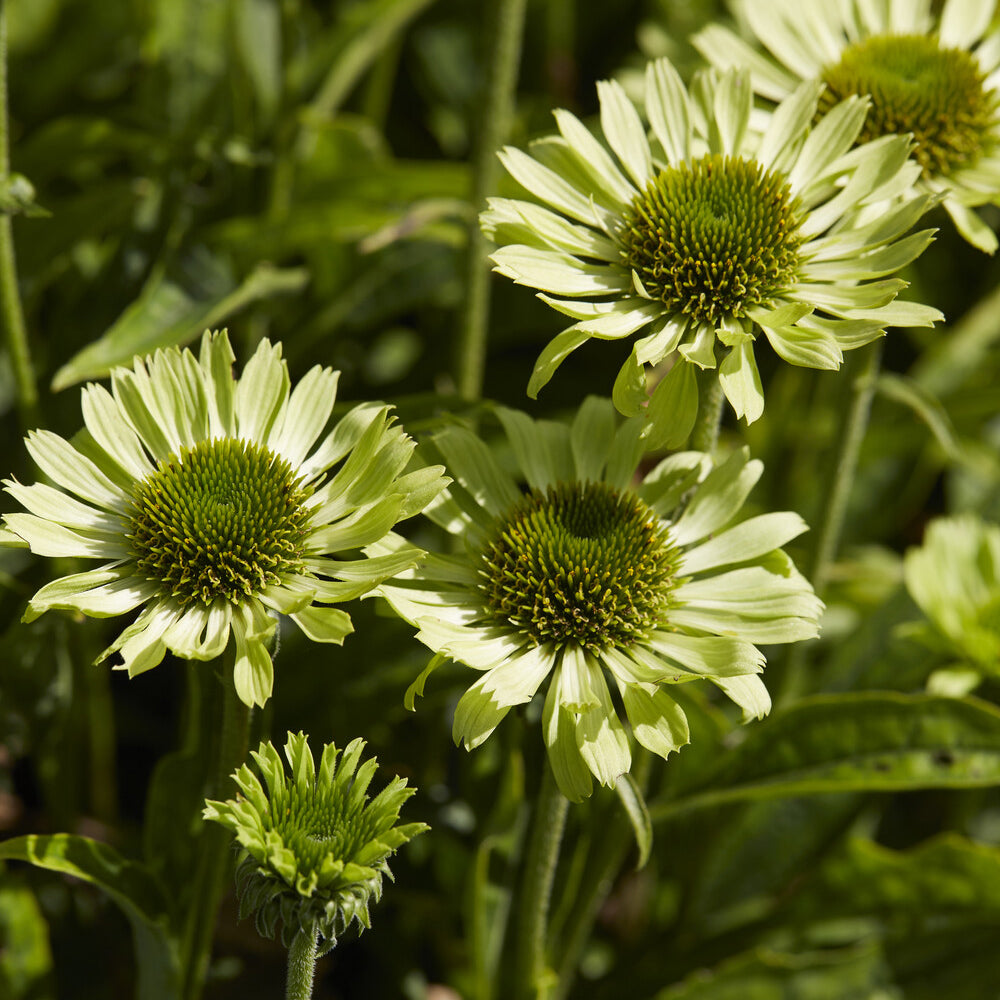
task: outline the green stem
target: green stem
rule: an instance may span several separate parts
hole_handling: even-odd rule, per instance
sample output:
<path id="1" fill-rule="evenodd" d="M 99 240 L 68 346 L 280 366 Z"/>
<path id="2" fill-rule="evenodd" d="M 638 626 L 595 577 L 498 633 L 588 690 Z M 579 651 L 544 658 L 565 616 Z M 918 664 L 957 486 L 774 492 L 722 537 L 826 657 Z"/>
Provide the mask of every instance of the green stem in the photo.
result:
<path id="1" fill-rule="evenodd" d="M 488 260 L 488 243 L 480 230 L 478 218 L 488 196 L 496 189 L 499 173 L 497 150 L 506 137 L 513 113 L 523 30 L 526 0 L 495 0 L 494 41 L 487 85 L 487 95 L 479 117 L 479 130 L 476 138 L 471 205 L 473 212 L 469 223 L 465 281 L 466 296 L 461 311 L 455 363 L 456 383 L 459 395 L 466 400 L 475 400 L 481 396 L 484 378 L 490 291 Z"/>
<path id="2" fill-rule="evenodd" d="M 7 213 L 0 213 L 0 313 L 3 322 L 4 342 L 10 356 L 14 377 L 18 392 L 18 411 L 23 429 L 30 429 L 38 425 L 38 397 L 23 310 L 19 290 L 11 218 Z M 0 188 L 6 187 L 10 177 L 9 158 L 7 77 L 7 0 L 0 0 Z"/>
<path id="3" fill-rule="evenodd" d="M 717 446 L 725 398 L 717 371 L 712 369 L 697 373 L 699 393 L 699 404 L 698 413 L 691 438 L 691 449 L 711 454 Z"/>
<path id="4" fill-rule="evenodd" d="M 633 836 L 630 824 L 617 815 L 599 841 L 599 848 L 593 862 L 588 864 L 586 889 L 577 900 L 566 928 L 562 956 L 559 964 L 557 985 L 550 1000 L 562 1000 L 567 996 L 575 977 L 581 955 L 588 941 L 600 908 L 610 893 L 631 846 Z"/>
<path id="5" fill-rule="evenodd" d="M 288 958 L 286 988 L 286 1000 L 311 1000 L 312 995 L 317 946 L 317 933 L 311 926 L 308 930 L 300 928 L 293 939 L 288 952 Z"/>
<path id="6" fill-rule="evenodd" d="M 546 951 L 546 934 L 552 889 L 569 802 L 558 789 L 550 767 L 546 761 L 533 816 L 531 832 L 524 863 L 518 911 L 515 965 L 517 994 L 529 998 L 541 998 L 548 995 L 545 985 L 547 960 Z"/>
<path id="7" fill-rule="evenodd" d="M 878 340 L 855 352 L 850 359 L 850 373 L 854 376 L 851 403 L 842 426 L 837 457 L 825 495 L 826 499 L 815 540 L 810 570 L 810 577 L 817 596 L 824 598 L 837 553 L 845 521 L 861 448 L 869 422 L 872 402 L 876 391 L 882 356 L 882 341 Z M 808 643 L 800 642 L 791 647 L 779 686 L 779 699 L 783 702 L 796 698 L 805 688 L 804 663 Z"/>
<path id="8" fill-rule="evenodd" d="M 843 529 L 861 448 L 869 421 L 872 402 L 876 389 L 882 354 L 882 341 L 878 340 L 860 350 L 854 366 L 857 370 L 853 385 L 853 397 L 842 430 L 838 454 L 817 537 L 811 570 L 811 579 L 817 595 L 822 597 L 825 593 Z"/>
<path id="9" fill-rule="evenodd" d="M 227 829 L 216 823 L 207 823 L 202 825 L 193 882 L 194 893 L 185 924 L 181 945 L 182 963 L 185 978 L 183 1000 L 196 1000 L 201 994 L 210 957 L 217 913 L 231 867 L 232 837 Z M 250 710 L 237 696 L 234 684 L 235 645 L 232 641 L 222 657 L 222 722 L 217 745 L 215 774 L 208 794 L 213 799 L 225 799 L 234 790 L 230 776 L 246 759 L 249 730 Z"/>

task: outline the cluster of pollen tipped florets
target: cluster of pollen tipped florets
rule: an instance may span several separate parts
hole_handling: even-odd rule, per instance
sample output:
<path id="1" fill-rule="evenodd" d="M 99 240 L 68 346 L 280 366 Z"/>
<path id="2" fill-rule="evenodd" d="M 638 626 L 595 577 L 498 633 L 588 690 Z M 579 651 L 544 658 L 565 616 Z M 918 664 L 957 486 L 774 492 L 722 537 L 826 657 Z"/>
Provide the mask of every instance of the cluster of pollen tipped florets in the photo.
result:
<path id="1" fill-rule="evenodd" d="M 280 581 L 285 573 L 298 571 L 308 511 L 302 503 L 310 493 L 300 487 L 288 462 L 257 443 L 225 438 L 201 442 L 168 459 L 135 488 L 128 535 L 135 555 L 138 573 L 157 583 L 183 605 L 197 600 L 207 605 L 220 596 L 235 603 Z"/>
<path id="2" fill-rule="evenodd" d="M 369 904 L 381 898 L 383 876 L 392 877 L 386 860 L 397 848 L 428 828 L 423 822 L 396 825 L 401 805 L 416 791 L 398 776 L 371 802 L 366 793 L 378 765 L 374 758 L 360 763 L 366 742 L 356 738 L 341 754 L 334 744 L 324 746 L 318 770 L 304 733 L 289 734 L 284 751 L 292 774 L 288 774 L 277 751 L 270 742 L 262 743 L 254 756 L 267 790 L 245 764 L 234 776 L 243 794 L 236 800 L 207 802 L 204 816 L 231 829 L 243 849 L 236 875 L 241 918 L 253 912 L 258 933 L 272 938 L 280 921 L 282 941 L 287 946 L 300 928 L 332 942 L 354 922 L 361 929 L 370 927 Z"/>
<path id="3" fill-rule="evenodd" d="M 865 142 L 889 134 L 912 133 L 916 143 L 912 154 L 922 168 L 925 177 L 948 174 L 955 169 L 976 162 L 983 139 L 997 119 L 996 97 L 985 88 L 985 77 L 975 59 L 964 49 L 943 48 L 934 37 L 922 35 L 876 35 L 846 47 L 839 62 L 827 67 L 822 74 L 826 87 L 819 106 L 821 114 L 849 95 L 871 95 L 872 102 L 859 142 Z"/>
<path id="4" fill-rule="evenodd" d="M 668 604 L 676 557 L 668 532 L 654 512 L 632 493 L 620 492 L 605 482 L 577 482 L 529 492 L 497 525 L 495 533 L 482 552 L 479 569 L 486 606 L 494 617 L 515 626 L 537 643 L 576 644 L 584 648 L 601 648 L 631 641 L 659 623 Z"/>
<path id="5" fill-rule="evenodd" d="M 762 302 L 793 279 L 801 240 L 796 234 L 798 224 L 789 185 L 781 174 L 765 170 L 754 160 L 712 154 L 691 162 L 687 161 L 660 171 L 633 203 L 621 234 L 624 264 L 635 272 L 648 295 L 663 302 L 670 311 L 679 311 L 711 325 L 725 318 L 744 316 L 747 307 Z"/>

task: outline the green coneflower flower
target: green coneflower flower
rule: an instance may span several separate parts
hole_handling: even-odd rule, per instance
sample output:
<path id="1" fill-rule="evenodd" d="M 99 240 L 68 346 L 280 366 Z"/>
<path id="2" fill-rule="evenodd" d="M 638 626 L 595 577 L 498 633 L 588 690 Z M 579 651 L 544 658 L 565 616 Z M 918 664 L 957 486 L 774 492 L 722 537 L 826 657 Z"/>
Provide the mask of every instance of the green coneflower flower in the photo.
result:
<path id="1" fill-rule="evenodd" d="M 955 662 L 931 677 L 931 685 L 942 693 L 963 694 L 977 686 L 984 676 L 1000 677 L 1000 526 L 983 521 L 974 515 L 968 514 L 933 520 L 927 528 L 922 546 L 909 549 L 904 557 L 904 579 L 909 593 L 928 619 L 926 626 L 909 629 L 912 635 Z"/>
<path id="2" fill-rule="evenodd" d="M 446 657 L 482 672 L 457 705 L 453 734 L 470 749 L 484 742 L 513 706 L 529 702 L 548 681 L 543 712 L 544 738 L 559 787 L 573 801 L 590 794 L 593 776 L 608 786 L 630 768 L 631 748 L 608 683 L 622 702 L 634 739 L 663 758 L 689 741 L 685 714 L 663 686 L 706 678 L 742 707 L 747 717 L 760 717 L 770 709 L 770 699 L 758 675 L 765 662 L 755 643 L 784 643 L 815 636 L 821 603 L 780 547 L 807 528 L 795 513 L 773 513 L 734 523 L 763 467 L 742 449 L 714 469 L 708 456 L 688 451 L 665 458 L 635 489 L 630 484 L 643 451 L 640 421 L 630 420 L 617 430 L 611 403 L 588 397 L 569 427 L 499 407 L 497 412 L 518 464 L 516 475 L 503 470 L 481 439 L 462 427 L 450 427 L 434 437 L 430 448 L 441 455 L 454 481 L 425 513 L 466 544 L 462 555 L 430 554 L 424 564 L 379 588 L 396 612 L 419 628 L 417 637 L 438 654 L 408 693 L 409 706 L 430 672 Z"/>
<path id="3" fill-rule="evenodd" d="M 360 596 L 419 557 L 416 551 L 372 558 L 362 548 L 384 537 L 396 522 L 417 512 L 445 485 L 438 468 L 401 475 L 414 446 L 381 404 L 359 404 L 314 446 L 332 415 L 339 373 L 316 365 L 292 391 L 280 346 L 263 341 L 237 381 L 231 372 L 234 357 L 226 334 L 204 334 L 198 359 L 190 350 L 167 349 L 111 373 L 112 392 L 92 383 L 83 390 L 84 431 L 70 442 L 47 430 L 29 433 L 25 445 L 39 468 L 58 487 L 5 481 L 6 489 L 28 512 L 6 514 L 1 543 L 24 542 L 38 555 L 100 559 L 101 567 L 55 580 L 33 595 L 23 619 L 29 622 L 54 607 L 105 618 L 143 609 L 98 660 L 117 654 L 132 677 L 157 665 L 168 650 L 183 658 L 205 660 L 219 656 L 233 637 L 236 651 L 235 682 L 239 697 L 249 706 L 266 702 L 274 679 L 267 643 L 276 625 L 276 613 L 286 614 L 314 641 L 339 643 L 353 630 L 347 613 L 330 605 Z"/>
<path id="4" fill-rule="evenodd" d="M 613 154 L 569 111 L 554 112 L 561 135 L 535 143 L 531 156 L 509 147 L 500 155 L 510 175 L 549 209 L 528 200 L 492 199 L 481 220 L 484 231 L 502 247 L 492 256 L 498 272 L 541 291 L 539 298 L 576 321 L 544 347 L 527 388 L 534 397 L 569 353 L 590 339 L 621 340 L 649 327 L 619 371 L 612 398 L 626 416 L 638 415 L 646 401 L 645 365 L 656 365 L 676 351 L 674 366 L 658 385 L 647 405 L 652 444 L 680 447 L 694 425 L 698 397 L 693 368 L 715 369 L 735 413 L 751 422 L 762 414 L 764 402 L 754 345 L 761 333 L 786 362 L 837 370 L 845 352 L 878 338 L 886 325 L 928 325 L 941 316 L 934 308 L 894 300 L 906 282 L 889 276 L 918 255 L 933 237 L 929 230 L 902 237 L 933 200 L 910 190 L 918 171 L 907 159 L 909 140 L 890 136 L 849 151 L 865 120 L 866 104 L 860 97 L 845 100 L 815 122 L 821 85 L 806 82 L 777 109 L 762 137 L 749 130 L 752 92 L 746 74 L 699 74 L 689 94 L 669 62 L 661 59 L 647 67 L 645 104 L 654 139 L 651 143 L 637 111 L 616 82 L 599 83 L 602 132 Z M 895 207 L 871 219 L 870 205 L 890 198 Z"/>
<path id="5" fill-rule="evenodd" d="M 978 248 L 992 254 L 998 245 L 996 235 L 972 209 L 976 206 L 1000 203 L 1000 29 L 990 29 L 997 0 L 947 0 L 939 16 L 933 16 L 931 0 L 833 4 L 820 0 L 771 0 L 743 5 L 748 25 L 778 63 L 768 60 L 727 28 L 708 25 L 692 41 L 708 61 L 721 68 L 741 66 L 750 68 L 754 89 L 764 97 L 781 102 L 804 80 L 821 80 L 825 85 L 821 108 L 852 95 L 871 96 L 871 106 L 858 140 L 865 141 L 892 134 L 913 134 L 913 155 L 920 168 L 919 187 L 943 197 L 943 204 L 963 237 Z"/>
<path id="6" fill-rule="evenodd" d="M 305 734 L 289 734 L 284 749 L 291 774 L 287 773 L 279 754 L 270 742 L 262 742 L 253 756 L 266 787 L 245 764 L 233 776 L 242 793 L 236 800 L 207 801 L 203 816 L 230 828 L 242 849 L 236 873 L 241 919 L 253 912 L 258 933 L 273 938 L 280 921 L 282 942 L 287 948 L 299 930 L 333 944 L 355 922 L 360 930 L 370 928 L 369 905 L 381 898 L 383 876 L 392 877 L 386 860 L 401 846 L 430 827 L 420 822 L 397 825 L 401 805 L 417 791 L 398 775 L 371 801 L 366 792 L 378 766 L 374 757 L 360 763 L 366 742 L 355 738 L 341 754 L 334 744 L 324 745 L 318 771 Z"/>

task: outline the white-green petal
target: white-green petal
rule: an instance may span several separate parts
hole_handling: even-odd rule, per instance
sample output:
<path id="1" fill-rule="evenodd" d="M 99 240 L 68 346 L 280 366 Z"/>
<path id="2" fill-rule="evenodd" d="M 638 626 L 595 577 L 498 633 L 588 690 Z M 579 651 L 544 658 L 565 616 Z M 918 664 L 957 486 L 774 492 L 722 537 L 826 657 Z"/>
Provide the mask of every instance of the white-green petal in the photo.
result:
<path id="1" fill-rule="evenodd" d="M 453 738 L 456 744 L 464 743 L 467 749 L 471 750 L 478 746 L 488 738 L 510 710 L 510 707 L 500 707 L 492 699 L 491 695 L 483 690 L 486 679 L 486 675 L 474 683 L 463 695 L 456 707 L 453 723 Z"/>
<path id="2" fill-rule="evenodd" d="M 576 726 L 576 740 L 581 756 L 593 774 L 603 785 L 613 787 L 620 776 L 630 769 L 631 755 L 626 734 L 610 697 L 606 682 L 597 664 L 588 658 L 589 685 L 598 697 L 598 705 L 584 710 L 579 716 Z"/>
<path id="3" fill-rule="evenodd" d="M 263 706 L 271 695 L 273 684 L 273 663 L 266 642 L 276 626 L 276 620 L 270 617 L 256 600 L 247 604 L 233 606 L 231 627 L 236 646 L 236 659 L 234 667 L 234 686 L 239 698 L 249 707 Z"/>
<path id="4" fill-rule="evenodd" d="M 551 421 L 534 421 L 522 412 L 498 406 L 496 412 L 513 450 L 516 459 L 530 487 L 543 491 L 556 482 L 573 480 L 574 476 L 568 429 L 564 425 Z"/>
<path id="5" fill-rule="evenodd" d="M 235 379 L 231 370 L 236 358 L 225 332 L 215 333 L 206 330 L 202 338 L 199 355 L 199 363 L 205 382 L 210 437 L 234 437 L 236 432 L 234 406 Z"/>
<path id="6" fill-rule="evenodd" d="M 120 488 L 90 459 L 80 453 L 69 442 L 52 432 L 46 430 L 30 431 L 25 440 L 27 450 L 40 469 L 59 486 L 63 486 L 81 498 L 109 510 L 124 512 L 127 503 Z"/>
<path id="7" fill-rule="evenodd" d="M 148 606 L 134 623 L 123 631 L 111 645 L 98 658 L 97 663 L 117 652 L 123 659 L 120 669 L 125 669 L 131 678 L 155 667 L 161 662 L 166 651 L 163 635 L 176 621 L 182 613 L 180 608 L 167 600 Z"/>
<path id="8" fill-rule="evenodd" d="M 564 649 L 560 670 L 560 700 L 563 707 L 577 713 L 596 707 L 600 704 L 598 692 L 592 687 L 593 674 L 591 670 L 589 656 L 577 645 L 569 645 Z"/>
<path id="9" fill-rule="evenodd" d="M 128 569 L 123 569 L 119 566 L 111 566 L 59 578 L 45 585 L 32 596 L 22 620 L 26 622 L 32 621 L 51 609 L 77 609 L 78 599 L 83 598 L 84 604 L 92 604 L 87 596 L 102 592 L 106 587 L 124 584 L 126 590 L 139 584 Z M 123 607 L 121 611 L 110 611 L 111 615 L 131 610 L 146 598 L 141 598 L 133 604 Z M 123 598 L 119 593 L 118 600 L 128 603 L 128 598 Z M 89 610 L 94 617 L 105 617 Z"/>
<path id="10" fill-rule="evenodd" d="M 620 269 L 607 264 L 588 264 L 567 253 L 520 245 L 500 247 L 492 256 L 496 271 L 519 284 L 556 294 L 574 296 L 619 294 L 629 291 L 630 285 Z"/>
<path id="11" fill-rule="evenodd" d="M 235 391 L 234 405 L 239 437 L 257 441 L 266 442 L 277 417 L 288 396 L 290 383 L 287 366 L 281 359 L 281 345 L 262 340 L 254 354 L 244 368 Z"/>
<path id="12" fill-rule="evenodd" d="M 762 718 L 769 713 L 771 706 L 770 696 L 762 680 L 757 675 L 745 675 L 736 677 L 721 678 L 712 678 L 713 682 L 734 702 L 743 709 L 743 721 Z"/>
<path id="13" fill-rule="evenodd" d="M 652 174 L 652 164 L 649 146 L 639 114 L 622 87 L 617 81 L 598 81 L 597 89 L 600 106 L 601 127 L 606 139 L 638 189 L 643 191 Z"/>
<path id="14" fill-rule="evenodd" d="M 797 325 L 778 327 L 764 326 L 764 333 L 772 347 L 779 356 L 790 364 L 824 370 L 838 370 L 843 360 L 842 348 L 836 337 L 831 333 L 821 330 L 809 330 Z"/>
<path id="15" fill-rule="evenodd" d="M 755 158 L 765 169 L 787 174 L 796 159 L 815 114 L 822 85 L 819 80 L 805 80 L 774 110 Z"/>
<path id="16" fill-rule="evenodd" d="M 42 518 L 70 528 L 96 531 L 111 534 L 124 532 L 124 522 L 121 516 L 95 509 L 67 494 L 43 483 L 24 485 L 15 481 L 5 481 L 5 490 L 29 512 Z"/>
<path id="17" fill-rule="evenodd" d="M 679 345 L 678 352 L 688 361 L 699 366 L 703 370 L 716 368 L 715 349 L 716 336 L 714 327 L 704 323 L 697 327 L 692 341 Z"/>
<path id="18" fill-rule="evenodd" d="M 127 558 L 131 553 L 130 548 L 126 545 L 122 533 L 106 534 L 95 531 L 75 530 L 28 513 L 13 512 L 5 515 L 5 525 L 27 542 L 33 554 L 51 557 L 66 557 L 99 558 L 110 560 Z"/>
<path id="19" fill-rule="evenodd" d="M 724 74 L 719 81 L 714 94 L 714 120 L 719 132 L 722 154 L 729 156 L 740 155 L 752 108 L 753 93 L 749 75 L 744 68 Z"/>
<path id="20" fill-rule="evenodd" d="M 527 389 L 528 396 L 533 399 L 537 397 L 538 393 L 552 377 L 560 364 L 576 349 L 590 339 L 590 335 L 579 331 L 574 328 L 569 328 L 552 339 L 543 349 L 535 363 Z"/>
<path id="21" fill-rule="evenodd" d="M 522 495 L 513 479 L 499 466 L 490 450 L 476 435 L 465 429 L 457 426 L 447 428 L 434 437 L 433 442 L 444 457 L 448 471 L 481 508 L 493 517 L 499 517 L 520 500 Z"/>
<path id="22" fill-rule="evenodd" d="M 592 777 L 580 754 L 576 741 L 576 722 L 574 713 L 562 705 L 560 696 L 561 678 L 561 668 L 559 668 L 551 684 L 544 704 L 542 722 L 544 739 L 548 750 L 549 761 L 558 786 L 562 794 L 571 801 L 578 802 L 590 795 L 593 787 Z"/>
<path id="23" fill-rule="evenodd" d="M 498 155 L 507 172 L 529 192 L 570 217 L 587 224 L 594 224 L 594 210 L 591 201 L 555 172 L 515 147 L 505 147 Z"/>
<path id="24" fill-rule="evenodd" d="M 836 159 L 850 148 L 857 138 L 868 112 L 869 101 L 853 95 L 838 104 L 822 118 L 804 142 L 794 165 L 789 172 L 788 179 L 793 191 L 797 193 L 804 190 L 817 180 Z"/>
<path id="25" fill-rule="evenodd" d="M 577 409 L 570 431 L 570 445 L 575 468 L 574 479 L 583 482 L 600 480 L 610 453 L 615 433 L 614 409 L 605 400 L 595 396 L 587 396 Z"/>
<path id="26" fill-rule="evenodd" d="M 983 252 L 992 254 L 997 250 L 998 242 L 996 234 L 972 209 L 960 203 L 954 198 L 946 198 L 943 203 L 945 209 L 963 238 L 972 245 Z"/>
<path id="27" fill-rule="evenodd" d="M 691 672 L 706 676 L 722 677 L 761 672 L 765 663 L 765 657 L 749 642 L 736 638 L 713 636 L 689 636 L 674 632 L 656 631 L 651 635 L 648 645 L 660 654 L 669 658 Z"/>
<path id="28" fill-rule="evenodd" d="M 387 533 L 398 522 L 403 498 L 391 494 L 379 502 L 358 510 L 336 523 L 312 532 L 307 541 L 309 553 L 341 552 L 362 547 L 376 541 Z"/>
<path id="29" fill-rule="evenodd" d="M 765 97 L 777 101 L 784 97 L 795 87 L 796 79 L 749 45 L 727 28 L 720 25 L 709 24 L 691 38 L 691 42 L 707 61 L 723 69 L 749 69 L 756 90 Z"/>
<path id="30" fill-rule="evenodd" d="M 764 471 L 760 460 L 750 460 L 748 448 L 742 448 L 731 455 L 724 463 L 713 470 L 699 486 L 681 517 L 671 528 L 671 537 L 675 544 L 686 545 L 697 541 L 725 526 L 739 510 Z"/>
<path id="31" fill-rule="evenodd" d="M 754 355 L 752 338 L 746 336 L 733 346 L 719 368 L 719 378 L 723 391 L 739 418 L 745 418 L 748 424 L 752 423 L 760 417 L 764 408 L 764 400 L 762 386 Z"/>
<path id="32" fill-rule="evenodd" d="M 156 469 L 143 447 L 138 436 L 124 418 L 110 393 L 100 385 L 88 384 L 82 392 L 81 405 L 84 422 L 97 444 L 128 473 L 138 480 L 144 479 Z"/>
<path id="33" fill-rule="evenodd" d="M 698 388 L 693 366 L 679 357 L 670 370 L 659 382 L 653 392 L 647 407 L 648 426 L 647 445 L 652 450 L 663 448 L 673 450 L 682 446 L 692 431 L 697 416 L 698 404 Z"/>
<path id="34" fill-rule="evenodd" d="M 624 204 L 628 204 L 637 194 L 636 190 L 619 170 L 613 159 L 599 142 L 579 119 L 569 111 L 558 109 L 553 112 L 560 132 L 569 144 L 599 175 L 610 192 Z"/>
<path id="35" fill-rule="evenodd" d="M 268 441 L 269 448 L 280 454 L 296 469 L 300 467 L 307 454 L 324 430 L 335 403 L 340 372 L 318 366 L 312 368 L 297 384 L 284 404 Z"/>
<path id="36" fill-rule="evenodd" d="M 665 759 L 670 753 L 678 750 L 690 741 L 690 734 L 686 716 L 678 704 L 664 691 L 651 685 L 620 684 L 619 689 L 634 738 L 642 746 Z"/>
<path id="37" fill-rule="evenodd" d="M 197 603 L 187 609 L 164 633 L 164 641 L 171 651 L 184 659 L 211 660 L 221 655 L 229 641 L 232 606 L 225 599 L 217 599 L 207 607 Z"/>
<path id="38" fill-rule="evenodd" d="M 482 690 L 491 695 L 495 704 L 500 707 L 509 707 L 530 701 L 541 684 L 552 670 L 555 664 L 555 652 L 552 646 L 548 645 L 525 648 L 488 671 L 482 680 Z"/>
<path id="39" fill-rule="evenodd" d="M 938 28 L 938 36 L 943 47 L 966 49 L 975 44 L 985 33 L 995 12 L 996 0 L 947 0 L 942 11 Z"/>
<path id="40" fill-rule="evenodd" d="M 346 636 L 354 631 L 349 614 L 337 608 L 313 605 L 290 615 L 291 618 L 307 637 L 317 642 L 341 644 Z"/>
<path id="41" fill-rule="evenodd" d="M 669 164 L 676 164 L 690 160 L 692 131 L 689 103 L 682 81 L 668 59 L 659 59 L 646 65 L 646 110 L 655 136 L 662 146 Z"/>
<path id="42" fill-rule="evenodd" d="M 750 560 L 779 548 L 808 530 L 808 526 L 799 515 L 791 512 L 774 512 L 752 518 L 716 535 L 707 541 L 683 553 L 678 571 L 682 575 L 692 575 L 722 566 Z"/>

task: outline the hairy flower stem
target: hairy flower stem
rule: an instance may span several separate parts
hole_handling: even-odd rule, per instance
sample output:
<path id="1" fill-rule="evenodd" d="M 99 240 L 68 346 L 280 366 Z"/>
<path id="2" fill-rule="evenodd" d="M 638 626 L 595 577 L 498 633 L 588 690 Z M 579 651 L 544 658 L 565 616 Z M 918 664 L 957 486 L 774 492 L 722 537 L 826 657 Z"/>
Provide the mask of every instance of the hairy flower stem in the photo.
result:
<path id="1" fill-rule="evenodd" d="M 311 1000 L 317 949 L 317 933 L 312 927 L 308 931 L 300 928 L 289 947 L 286 986 L 286 1000 Z"/>
<path id="2" fill-rule="evenodd" d="M 17 405 L 22 426 L 27 430 L 38 425 L 38 398 L 23 310 L 19 292 L 11 219 L 7 213 L 0 213 L 0 314 L 2 318 L 4 343 L 9 353 L 18 395 Z M 0 0 L 0 188 L 6 187 L 10 177 L 9 158 L 7 79 L 7 11 L 6 0 Z"/>
<path id="3" fill-rule="evenodd" d="M 711 454 L 717 446 L 725 396 L 723 392 L 722 385 L 715 370 L 709 370 L 698 373 L 699 401 L 698 413 L 691 438 L 691 449 Z"/>
<path id="4" fill-rule="evenodd" d="M 851 355 L 850 364 L 853 376 L 851 404 L 842 426 L 838 452 L 831 478 L 825 493 L 826 501 L 815 540 L 810 570 L 810 576 L 816 596 L 824 598 L 836 556 L 845 520 L 861 448 L 867 428 L 881 365 L 882 341 L 877 340 Z M 805 688 L 804 655 L 808 644 L 799 642 L 791 648 L 781 679 L 777 700 L 786 701 L 796 698 Z"/>
<path id="5" fill-rule="evenodd" d="M 194 894 L 185 922 L 181 944 L 181 955 L 184 980 L 183 1000 L 196 1000 L 200 997 L 210 956 L 217 912 L 231 868 L 232 838 L 228 830 L 214 823 L 205 823 L 199 838 L 196 867 L 193 880 Z M 235 662 L 235 643 L 231 642 L 221 659 L 222 667 L 223 703 L 222 724 L 217 743 L 216 766 L 210 790 L 211 798 L 222 798 L 232 792 L 231 775 L 247 757 L 250 711 L 236 693 L 233 678 Z M 204 745 L 211 745 L 211 734 L 203 734 Z"/>
<path id="6" fill-rule="evenodd" d="M 569 802 L 558 789 L 550 767 L 546 762 L 534 812 L 531 831 L 524 862 L 517 918 L 514 923 L 517 929 L 515 965 L 516 973 L 516 996 L 529 1000 L 541 1000 L 551 995 L 552 983 L 548 982 L 546 946 L 547 928 L 552 889 Z"/>
<path id="7" fill-rule="evenodd" d="M 487 252 L 488 244 L 479 227 L 478 214 L 485 207 L 486 197 L 495 191 L 500 171 L 497 150 L 506 137 L 514 106 L 526 0 L 496 0 L 494 10 L 492 59 L 489 67 L 486 98 L 478 117 L 479 129 L 476 138 L 471 199 L 472 215 L 469 223 L 465 281 L 466 294 L 460 316 L 455 362 L 456 384 L 459 395 L 466 400 L 476 400 L 481 396 L 484 377 L 490 292 Z"/>

